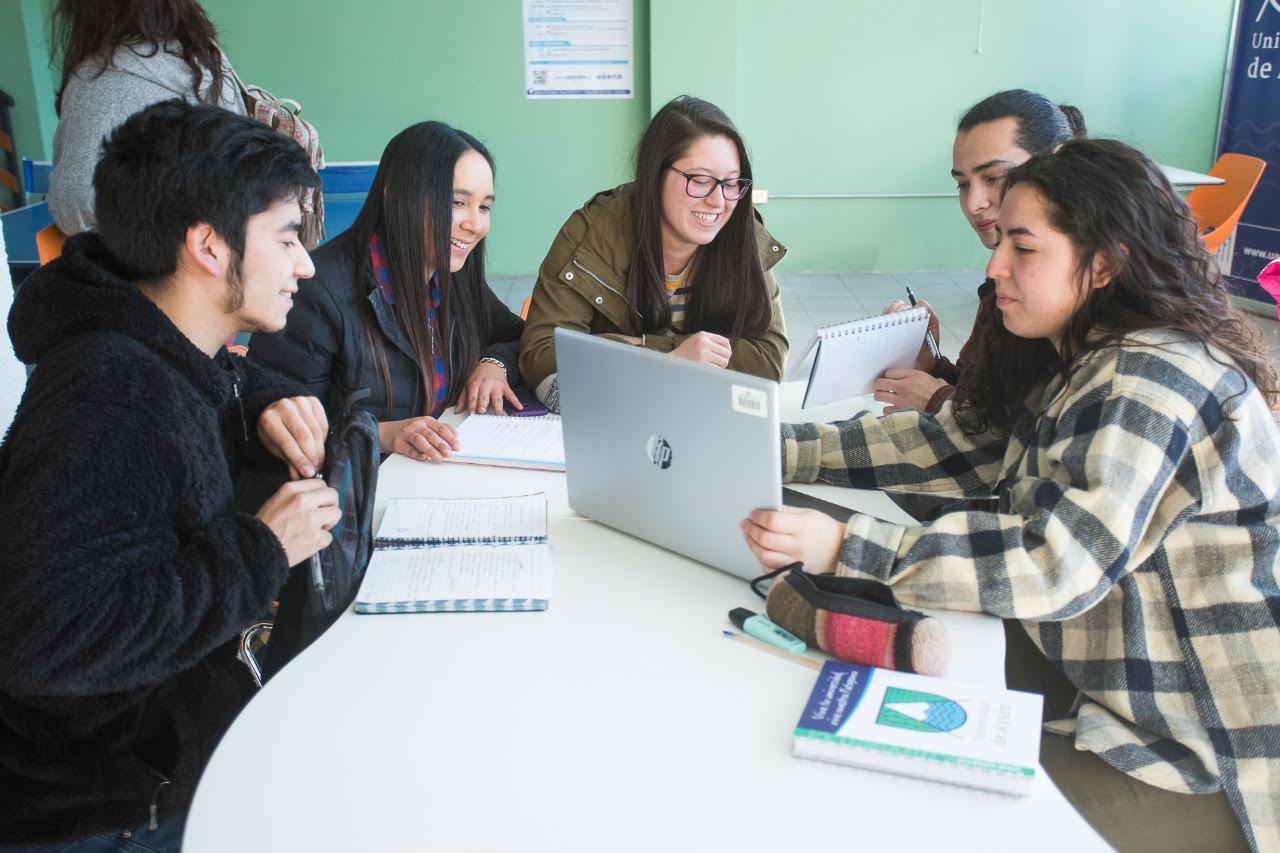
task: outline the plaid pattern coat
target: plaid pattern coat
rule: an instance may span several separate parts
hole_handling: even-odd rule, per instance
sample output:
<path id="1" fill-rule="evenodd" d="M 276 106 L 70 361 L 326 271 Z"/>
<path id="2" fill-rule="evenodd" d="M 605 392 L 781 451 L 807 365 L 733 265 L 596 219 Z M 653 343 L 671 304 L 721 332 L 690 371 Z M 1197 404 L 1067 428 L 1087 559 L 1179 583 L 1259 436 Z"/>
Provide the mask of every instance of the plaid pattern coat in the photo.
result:
<path id="1" fill-rule="evenodd" d="M 998 511 L 954 511 L 924 526 L 903 527 L 857 513 L 849 520 L 837 571 L 890 582 L 902 601 L 918 606 L 978 611 L 1020 620 L 1047 657 L 1082 691 L 1073 718 L 1048 725 L 1139 780 L 1167 790 L 1192 793 L 1225 791 L 1254 849 L 1280 850 L 1280 473 L 1280 433 L 1260 392 L 1226 365 L 1227 356 L 1166 332 L 1133 333 L 1123 344 L 1083 355 L 1068 380 L 1047 386 L 1004 439 L 962 434 L 948 402 L 936 416 L 904 411 L 878 419 L 869 414 L 836 424 L 783 425 L 784 479 L 998 500 Z"/>

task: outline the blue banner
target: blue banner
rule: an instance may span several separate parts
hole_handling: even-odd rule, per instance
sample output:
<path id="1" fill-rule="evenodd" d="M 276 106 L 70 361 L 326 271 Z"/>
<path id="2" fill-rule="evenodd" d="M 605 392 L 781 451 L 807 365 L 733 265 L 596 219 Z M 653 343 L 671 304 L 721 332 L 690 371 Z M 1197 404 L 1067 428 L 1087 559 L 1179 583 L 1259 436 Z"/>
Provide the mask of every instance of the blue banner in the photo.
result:
<path id="1" fill-rule="evenodd" d="M 1256 283 L 1256 276 L 1269 260 L 1280 258 L 1280 0 L 1244 0 L 1240 3 L 1236 39 L 1217 154 L 1232 152 L 1263 158 L 1268 165 L 1238 225 L 1228 275 L 1232 289 L 1238 294 L 1270 304 L 1274 300 Z"/>

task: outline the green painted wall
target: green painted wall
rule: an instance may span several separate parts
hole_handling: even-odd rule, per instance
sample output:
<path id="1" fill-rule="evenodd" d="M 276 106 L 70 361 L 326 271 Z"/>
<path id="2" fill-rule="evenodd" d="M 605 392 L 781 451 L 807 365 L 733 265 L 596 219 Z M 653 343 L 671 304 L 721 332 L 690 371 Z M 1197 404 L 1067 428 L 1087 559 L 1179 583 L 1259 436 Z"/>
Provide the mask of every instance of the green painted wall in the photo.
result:
<path id="1" fill-rule="evenodd" d="M 783 6 L 767 0 L 714 0 L 696 5 L 674 0 L 652 0 L 653 102 L 658 103 L 692 86 L 721 98 L 750 145 L 757 184 L 774 194 L 950 192 L 950 150 L 956 120 L 967 106 L 996 90 L 1021 86 L 1081 107 L 1093 134 L 1123 137 L 1162 162 L 1201 171 L 1211 166 L 1230 27 L 1230 0 L 1169 0 L 1159 4 L 1089 0 L 1061 3 L 991 0 L 927 0 L 887 3 L 876 0 L 812 0 Z M 772 200 L 761 208 L 774 234 L 790 248 L 785 267 L 792 270 L 885 270 L 980 267 L 986 254 L 949 199 Z M 696 28 L 704 48 L 694 56 L 696 78 L 679 74 L 680 58 L 665 48 L 678 43 L 690 52 L 689 32 Z M 985 5 L 981 53 L 977 53 L 980 6 Z"/>
<path id="2" fill-rule="evenodd" d="M 220 31 L 223 45 L 243 79 L 302 102 L 305 116 L 318 128 L 329 160 L 377 160 L 385 143 L 404 126 L 426 119 L 440 119 L 475 134 L 489 147 L 497 162 L 497 197 L 487 249 L 488 267 L 495 275 L 535 272 L 563 221 L 593 193 L 628 180 L 632 149 L 648 118 L 648 20 L 643 0 L 638 0 L 635 27 L 637 95 L 636 99 L 529 101 L 524 95 L 522 18 L 520 0 L 378 0 L 359 4 L 344 0 L 272 0 L 202 0 Z"/>
<path id="3" fill-rule="evenodd" d="M 438 117 L 482 137 L 498 159 L 498 198 L 488 250 L 494 274 L 533 273 L 561 222 L 593 192 L 627 179 L 634 143 L 652 111 L 674 95 L 689 91 L 721 104 L 739 124 L 752 151 L 757 183 L 772 194 L 950 192 L 950 147 L 955 121 L 966 106 L 995 90 L 1021 85 L 1082 107 L 1094 134 L 1126 138 L 1166 163 L 1198 170 L 1210 166 L 1230 27 L 1230 0 L 1167 0 L 1162 4 L 1085 0 L 1067 4 L 1010 0 L 803 0 L 789 4 L 752 0 L 635 0 L 637 97 L 633 100 L 528 102 L 523 95 L 521 6 L 518 0 L 273 0 L 203 0 L 243 78 L 303 103 L 332 160 L 374 160 L 389 137 L 410 122 Z M 772 231 L 790 247 L 787 270 L 879 270 L 978 267 L 985 254 L 959 216 L 954 199 L 774 200 L 762 208 Z M 0 0 L 0 87 L 28 91 L 32 120 L 19 137 L 48 155 L 54 120 L 40 0 Z M 979 8 L 984 10 L 979 52 Z"/>
<path id="4" fill-rule="evenodd" d="M 53 102 L 54 82 L 49 68 L 45 28 L 45 12 L 41 0 L 0 0 L 0 86 L 14 98 L 15 104 L 11 115 L 18 154 L 33 159 L 47 159 L 52 147 L 52 139 L 57 120 Z"/>

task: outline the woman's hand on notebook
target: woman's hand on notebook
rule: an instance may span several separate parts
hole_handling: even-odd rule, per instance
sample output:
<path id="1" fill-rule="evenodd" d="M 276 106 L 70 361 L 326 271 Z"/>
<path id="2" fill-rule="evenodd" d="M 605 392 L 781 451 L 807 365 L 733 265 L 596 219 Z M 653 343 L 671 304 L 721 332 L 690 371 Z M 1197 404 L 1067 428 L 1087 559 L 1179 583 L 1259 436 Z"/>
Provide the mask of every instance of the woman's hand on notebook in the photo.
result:
<path id="1" fill-rule="evenodd" d="M 808 572 L 823 573 L 834 571 L 839 551 L 844 539 L 845 526 L 819 510 L 784 507 L 781 511 L 755 510 L 740 525 L 748 545 L 764 567 L 770 571 L 800 561 Z"/>
<path id="2" fill-rule="evenodd" d="M 691 335 L 682 343 L 671 351 L 671 355 L 722 368 L 726 368 L 732 354 L 730 341 L 725 337 L 709 332 L 702 331 Z"/>
<path id="3" fill-rule="evenodd" d="M 484 361 L 477 364 L 471 373 L 459 397 L 455 409 L 455 413 L 484 413 L 490 411 L 499 415 L 504 414 L 504 402 L 510 404 L 513 409 L 519 410 L 523 407 L 509 384 L 506 369 L 490 361 Z"/>
<path id="4" fill-rule="evenodd" d="M 896 300 L 885 307 L 882 313 L 887 314 L 909 310 L 916 307 L 922 307 L 927 309 L 929 317 L 928 324 L 928 333 L 936 343 L 940 338 L 940 325 L 937 315 L 926 300 L 920 300 L 913 306 L 900 300 Z M 922 342 L 915 366 L 917 370 L 927 373 L 933 369 L 937 363 L 937 359 L 933 354 L 927 342 Z"/>
<path id="5" fill-rule="evenodd" d="M 875 381 L 873 391 L 873 399 L 886 404 L 883 414 L 912 409 L 924 412 L 935 391 L 949 384 L 920 370 L 891 368 Z"/>
<path id="6" fill-rule="evenodd" d="M 396 452 L 419 461 L 442 461 L 460 447 L 455 430 L 432 417 L 425 416 L 401 421 L 380 423 L 380 436 L 383 452 Z"/>

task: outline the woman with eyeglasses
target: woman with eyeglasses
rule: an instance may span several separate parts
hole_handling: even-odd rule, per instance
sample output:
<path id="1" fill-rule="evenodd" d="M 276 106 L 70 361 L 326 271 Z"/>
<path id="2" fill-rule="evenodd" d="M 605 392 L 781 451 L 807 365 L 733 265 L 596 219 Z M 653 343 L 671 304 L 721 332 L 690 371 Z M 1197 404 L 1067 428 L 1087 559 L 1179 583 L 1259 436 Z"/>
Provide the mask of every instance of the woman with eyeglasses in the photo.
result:
<path id="1" fill-rule="evenodd" d="M 520 349 L 520 373 L 552 411 L 558 409 L 554 331 L 556 326 L 586 332 L 694 361 L 774 379 L 780 377 L 788 349 L 779 289 L 771 271 L 786 251 L 765 229 L 750 200 L 751 168 L 744 141 L 730 119 L 714 104 L 685 95 L 666 104 L 651 120 L 636 149 L 635 182 L 596 194 L 563 225 L 538 273 Z"/>

